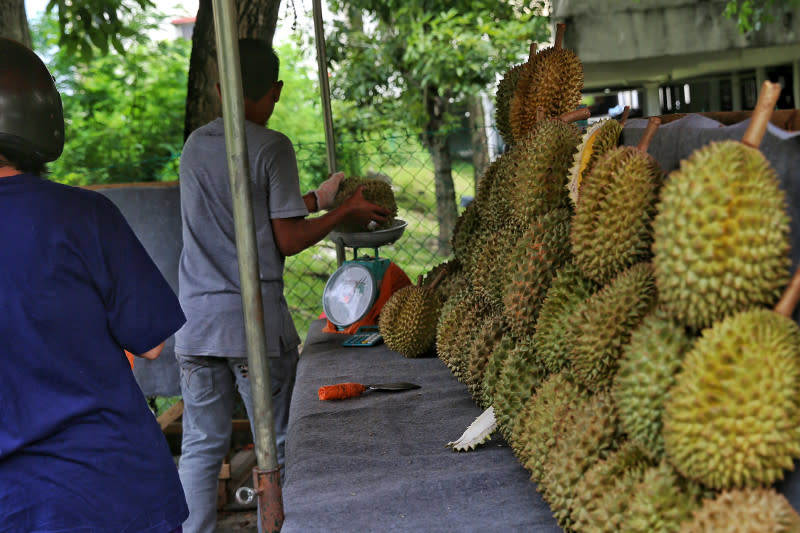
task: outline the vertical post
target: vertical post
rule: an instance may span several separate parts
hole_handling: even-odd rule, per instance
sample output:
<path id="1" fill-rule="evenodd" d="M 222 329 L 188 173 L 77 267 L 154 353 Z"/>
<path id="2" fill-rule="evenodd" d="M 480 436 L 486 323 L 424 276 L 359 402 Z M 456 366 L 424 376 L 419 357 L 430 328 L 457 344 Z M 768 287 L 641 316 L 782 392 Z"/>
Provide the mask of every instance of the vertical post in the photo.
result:
<path id="1" fill-rule="evenodd" d="M 731 74 L 732 108 L 733 111 L 741 111 L 743 107 L 742 93 L 741 80 L 740 76 L 738 72 L 734 72 Z"/>
<path id="2" fill-rule="evenodd" d="M 335 141 L 331 107 L 330 92 L 327 65 L 327 56 L 322 13 L 321 0 L 313 0 L 312 4 L 317 56 L 319 82 L 322 105 L 327 153 L 328 170 L 330 174 L 336 171 Z M 341 266 L 345 259 L 344 246 L 338 239 L 335 243 L 336 249 L 337 265 Z"/>
<path id="3" fill-rule="evenodd" d="M 792 83 L 793 93 L 792 91 L 793 99 L 793 106 L 795 109 L 800 108 L 800 58 L 792 62 Z"/>
<path id="4" fill-rule="evenodd" d="M 661 110 L 661 106 L 659 98 L 659 82 L 649 82 L 644 84 L 645 94 L 645 107 L 644 112 L 645 116 L 659 116 L 662 114 Z"/>
<path id="5" fill-rule="evenodd" d="M 253 404 L 253 427 L 257 465 L 254 471 L 254 481 L 259 503 L 259 521 L 263 531 L 280 531 L 284 519 L 272 406 L 272 399 L 260 282 L 254 218 L 252 208 L 250 172 L 244 121 L 244 108 L 238 45 L 238 16 L 234 0 L 213 0 L 214 20 L 218 54 L 226 146 L 234 218 L 235 234 L 242 298 Z"/>

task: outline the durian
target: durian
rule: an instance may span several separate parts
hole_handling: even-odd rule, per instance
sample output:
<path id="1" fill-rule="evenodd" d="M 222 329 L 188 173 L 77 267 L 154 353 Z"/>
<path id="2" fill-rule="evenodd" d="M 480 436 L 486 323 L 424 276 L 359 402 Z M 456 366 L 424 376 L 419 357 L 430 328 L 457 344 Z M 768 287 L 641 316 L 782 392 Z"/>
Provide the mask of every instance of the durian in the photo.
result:
<path id="1" fill-rule="evenodd" d="M 645 318 L 637 329 L 633 331 L 630 342 L 624 347 L 618 370 L 613 382 L 612 393 L 618 407 L 621 428 L 631 441 L 637 442 L 655 458 L 663 456 L 662 419 L 666 394 L 675 382 L 675 376 L 679 370 L 685 353 L 692 346 L 692 340 L 683 327 L 661 311 L 656 310 Z"/>
<path id="2" fill-rule="evenodd" d="M 539 311 L 552 279 L 558 269 L 570 259 L 568 240 L 571 215 L 569 209 L 556 209 L 536 219 L 517 242 L 513 243 L 514 248 L 500 267 L 505 268 L 503 303 L 504 314 L 509 326 L 516 336 L 521 337 L 533 335 Z"/>
<path id="3" fill-rule="evenodd" d="M 530 338 L 525 338 L 516 343 L 509 352 L 499 372 L 493 395 L 493 405 L 498 426 L 506 440 L 512 440 L 512 430 L 515 420 L 532 394 L 546 376 L 546 373 L 542 364 L 537 357 L 536 351 Z"/>
<path id="4" fill-rule="evenodd" d="M 398 212 L 396 201 L 391 184 L 381 179 L 373 179 L 354 176 L 344 178 L 341 182 L 334 200 L 334 207 L 340 206 L 344 201 L 353 195 L 358 187 L 363 185 L 362 195 L 366 200 L 390 211 L 387 221 L 377 225 L 376 230 L 388 229 L 392 227 Z M 360 232 L 366 230 L 362 227 L 350 222 L 339 225 L 336 229 L 342 232 Z"/>
<path id="5" fill-rule="evenodd" d="M 582 64 L 574 51 L 562 48 L 564 34 L 566 26 L 558 23 L 554 46 L 537 52 L 523 67 L 509 106 L 509 118 L 514 138 L 517 142 L 529 132 L 537 120 L 537 108 L 543 108 L 545 117 L 554 117 L 573 110 L 579 105 L 584 81 Z"/>
<path id="6" fill-rule="evenodd" d="M 516 89 L 517 84 L 525 64 L 517 64 L 506 71 L 501 79 L 498 83 L 495 96 L 495 123 L 499 134 L 506 145 L 513 146 L 514 142 L 512 129 L 509 118 L 509 110 L 510 102 Z M 535 42 L 530 49 L 530 57 L 534 57 L 536 50 Z"/>
<path id="7" fill-rule="evenodd" d="M 627 344 L 633 331 L 652 309 L 656 299 L 656 293 L 651 264 L 647 263 L 640 263 L 625 270 L 596 293 L 579 304 L 569 319 L 569 333 L 571 340 L 571 374 L 578 383 L 590 391 L 594 391 L 609 388 L 617 370 L 623 347 Z"/>
<path id="8" fill-rule="evenodd" d="M 491 352 L 484 369 L 481 384 L 481 399 L 480 404 L 488 406 L 493 404 L 497 385 L 502 370 L 506 361 L 512 352 L 517 342 L 512 336 L 510 332 L 506 332 L 495 345 Z"/>
<path id="9" fill-rule="evenodd" d="M 681 478 L 667 462 L 661 461 L 658 465 L 647 469 L 644 473 L 641 480 L 634 488 L 624 527 L 620 530 L 629 533 L 675 533 L 681 530 L 681 524 L 692 517 L 692 512 L 700 507 L 702 495 L 706 492 L 699 484 Z"/>
<path id="10" fill-rule="evenodd" d="M 467 363 L 467 374 L 464 380 L 473 399 L 483 409 L 488 407 L 483 398 L 483 386 L 484 372 L 494 349 L 509 330 L 501 313 L 497 313 L 484 318 L 479 327 L 479 333 L 469 347 L 466 357 Z"/>
<path id="11" fill-rule="evenodd" d="M 767 309 L 756 309 L 729 316 L 703 331 L 686 355 L 675 384 L 669 391 L 665 404 L 663 432 L 666 456 L 682 475 L 713 489 L 747 488 L 770 484 L 783 478 L 783 469 L 791 469 L 795 458 L 800 457 L 800 327 L 789 318 Z"/>
<path id="12" fill-rule="evenodd" d="M 800 531 L 800 517 L 785 497 L 771 488 L 758 488 L 756 489 L 732 490 L 723 492 L 713 499 L 705 499 L 701 508 L 695 511 L 692 519 L 683 525 L 681 532 L 686 533 L 715 533 L 721 531 L 733 533 L 769 532 L 780 533 L 796 533 Z"/>
<path id="13" fill-rule="evenodd" d="M 569 171 L 568 189 L 570 198 L 574 204 L 578 203 L 581 183 L 584 176 L 590 173 L 595 163 L 600 157 L 613 148 L 617 147 L 627 115 L 631 108 L 626 105 L 624 114 L 620 121 L 608 118 L 600 120 L 588 127 L 582 136 Z"/>
<path id="14" fill-rule="evenodd" d="M 776 172 L 757 149 L 767 125 L 756 114 L 767 104 L 765 112 L 768 117 L 780 90 L 780 86 L 766 82 L 759 98 L 759 105 L 741 142 L 729 140 L 712 143 L 696 151 L 681 163 L 680 169 L 671 173 L 662 190 L 658 211 L 653 223 L 654 235 L 653 249 L 656 281 L 661 300 L 671 314 L 690 327 L 702 329 L 723 316 L 756 306 L 773 306 L 789 278 L 789 224 L 785 194 L 780 188 Z"/>
<path id="15" fill-rule="evenodd" d="M 600 158 L 582 182 L 581 198 L 576 206 L 571 228 L 570 239 L 575 262 L 583 271 L 586 276 L 601 284 L 606 283 L 625 268 L 637 263 L 650 260 L 652 239 L 652 224 L 658 192 L 663 181 L 663 173 L 658 162 L 645 151 L 660 122 L 656 116 L 649 120 L 647 131 L 637 147 L 625 146 L 612 149 Z"/>
<path id="16" fill-rule="evenodd" d="M 404 287 L 394 292 L 384 305 L 379 316 L 379 330 L 387 347 L 407 357 L 412 358 L 431 352 L 435 345 L 436 337 L 436 327 L 443 303 L 441 296 L 436 290 L 436 285 L 444 276 L 446 272 L 440 272 L 436 280 L 428 286 L 422 286 L 422 275 L 416 286 L 412 285 Z"/>

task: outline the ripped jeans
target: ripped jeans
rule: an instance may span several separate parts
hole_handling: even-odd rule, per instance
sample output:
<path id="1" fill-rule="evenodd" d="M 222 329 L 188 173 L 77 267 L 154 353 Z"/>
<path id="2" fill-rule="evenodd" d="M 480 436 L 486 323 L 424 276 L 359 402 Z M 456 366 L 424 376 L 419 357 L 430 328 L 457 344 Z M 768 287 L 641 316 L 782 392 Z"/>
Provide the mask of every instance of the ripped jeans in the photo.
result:
<path id="1" fill-rule="evenodd" d="M 216 526 L 216 510 L 218 477 L 222 462 L 229 449 L 231 437 L 231 423 L 234 400 L 234 385 L 242 397 L 252 427 L 252 400 L 247 359 L 206 356 L 189 356 L 176 354 L 180 368 L 182 397 L 184 402 L 182 447 L 179 465 L 179 473 L 189 508 L 189 517 L 183 525 L 184 533 L 213 533 Z M 270 378 L 278 464 L 283 466 L 290 402 L 295 380 L 298 354 L 296 349 L 277 358 L 270 358 Z"/>

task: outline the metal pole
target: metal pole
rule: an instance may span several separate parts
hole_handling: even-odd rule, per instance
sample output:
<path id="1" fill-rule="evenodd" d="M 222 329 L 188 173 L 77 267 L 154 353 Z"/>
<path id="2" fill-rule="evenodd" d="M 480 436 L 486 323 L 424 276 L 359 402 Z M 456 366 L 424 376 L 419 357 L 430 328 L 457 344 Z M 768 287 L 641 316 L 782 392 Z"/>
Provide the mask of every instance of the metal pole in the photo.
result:
<path id="1" fill-rule="evenodd" d="M 321 0 L 313 0 L 312 4 L 318 67 L 318 72 L 324 122 L 329 173 L 336 172 L 335 138 L 332 117 L 329 84 L 327 66 L 327 56 L 322 15 Z M 341 266 L 345 259 L 345 252 L 343 243 L 339 239 L 335 243 L 337 265 Z"/>
<path id="2" fill-rule="evenodd" d="M 280 531 L 284 517 L 274 427 L 271 386 L 260 284 L 257 247 L 250 186 L 251 182 L 244 121 L 244 107 L 238 44 L 238 16 L 234 0 L 213 0 L 213 7 L 222 98 L 222 105 L 234 219 L 236 243 L 248 353 L 249 372 L 253 405 L 253 426 L 257 467 L 254 471 L 254 482 L 259 501 L 259 520 L 263 531 Z"/>

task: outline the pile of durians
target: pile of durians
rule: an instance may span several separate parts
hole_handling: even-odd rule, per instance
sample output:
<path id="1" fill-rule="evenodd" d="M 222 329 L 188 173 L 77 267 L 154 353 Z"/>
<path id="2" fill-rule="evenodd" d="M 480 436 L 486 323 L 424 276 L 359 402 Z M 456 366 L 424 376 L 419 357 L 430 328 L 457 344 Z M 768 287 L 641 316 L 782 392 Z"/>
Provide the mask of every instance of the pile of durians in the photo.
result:
<path id="1" fill-rule="evenodd" d="M 775 86 L 766 81 L 744 139 L 709 143 L 682 162 L 680 168 L 667 175 L 646 151 L 659 119 L 652 118 L 638 146 L 618 146 L 623 124 L 608 118 L 582 130 L 574 124 L 583 82 L 582 65 L 574 52 L 562 48 L 564 25 L 559 25 L 554 46 L 538 51 L 533 46 L 528 61 L 510 68 L 497 87 L 497 125 L 509 149 L 490 165 L 480 181 L 475 200 L 460 214 L 452 240 L 454 257 L 434 269 L 404 296 L 388 300 L 380 325 L 388 346 L 411 358 L 425 353 L 435 344 L 436 353 L 482 408 L 492 408 L 499 428 L 564 530 L 589 532 L 800 531 L 800 517 L 774 486 L 800 456 L 800 328 L 791 318 L 797 299 L 790 291 L 789 228 L 785 198 L 777 176 L 758 148 L 777 95 Z M 396 320 L 403 305 L 424 313 L 424 320 Z"/>

